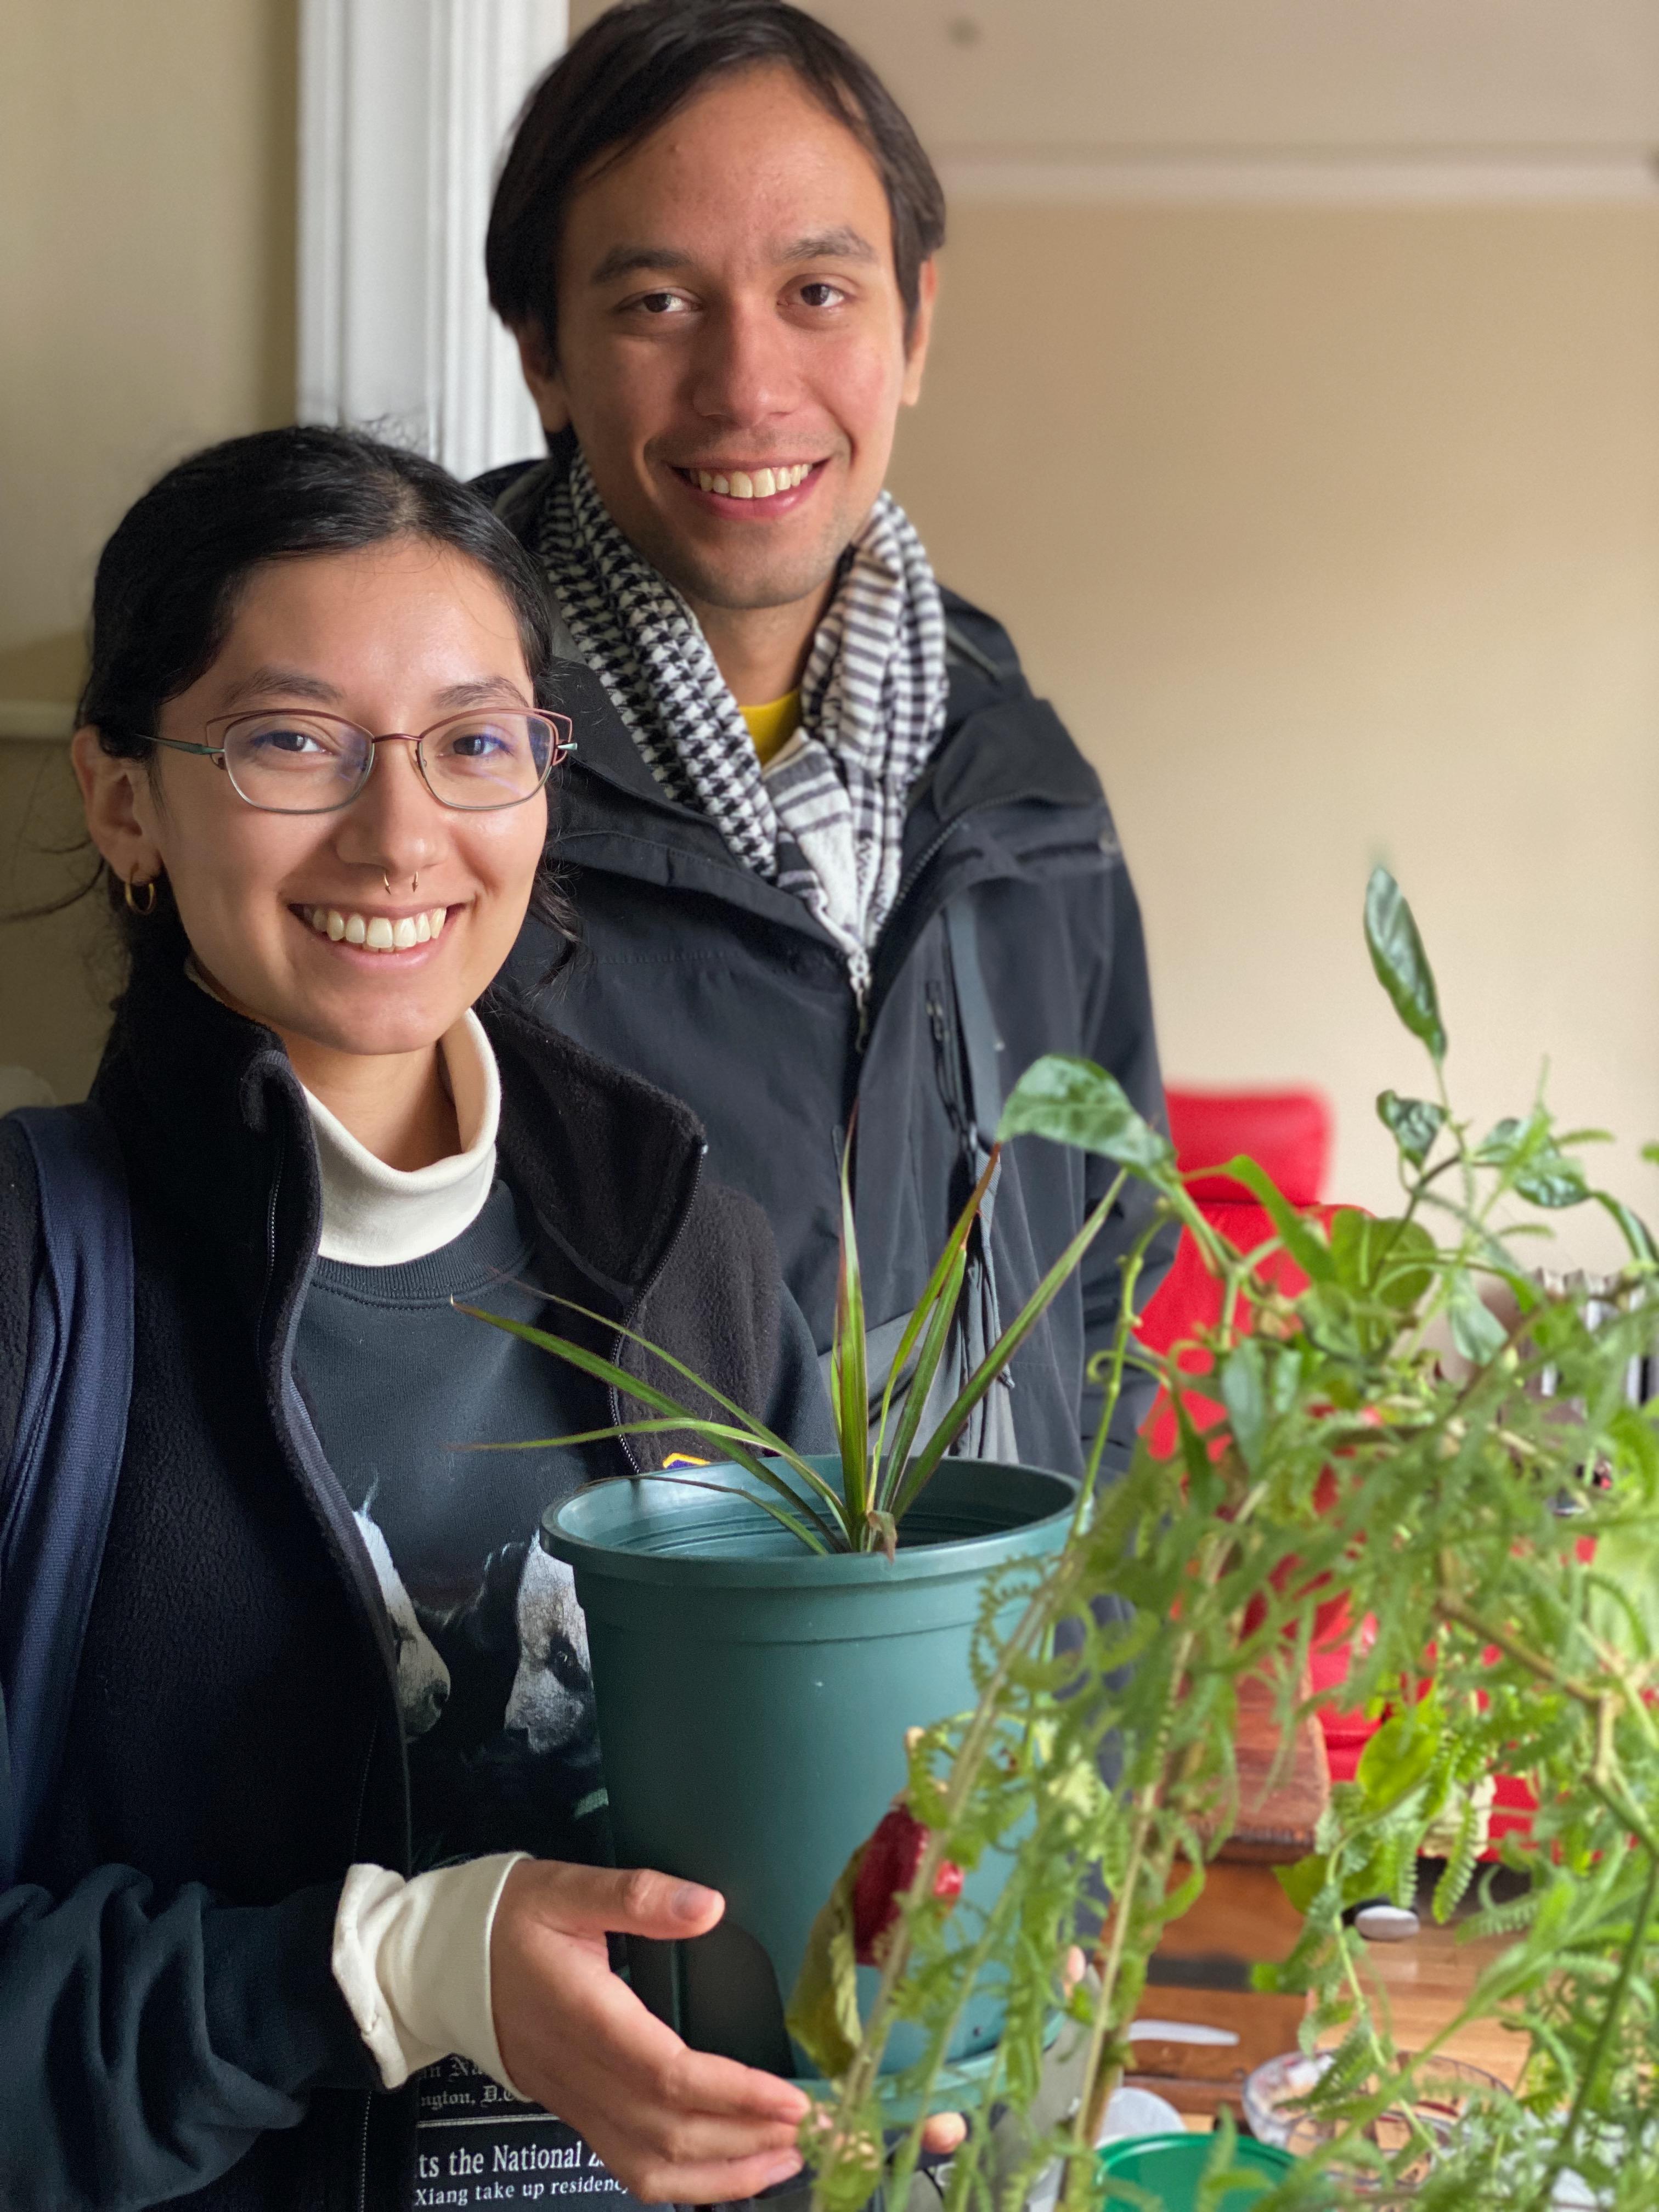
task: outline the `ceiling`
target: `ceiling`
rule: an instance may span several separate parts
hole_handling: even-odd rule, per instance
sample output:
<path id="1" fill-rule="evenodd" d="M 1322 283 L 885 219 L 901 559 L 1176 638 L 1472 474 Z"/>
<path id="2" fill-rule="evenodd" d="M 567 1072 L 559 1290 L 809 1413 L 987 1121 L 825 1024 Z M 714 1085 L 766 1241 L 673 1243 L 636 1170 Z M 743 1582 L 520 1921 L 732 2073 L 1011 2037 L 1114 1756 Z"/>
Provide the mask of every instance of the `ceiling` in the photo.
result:
<path id="1" fill-rule="evenodd" d="M 889 80 L 935 155 L 1213 155 L 1391 157 L 1455 155 L 1565 160 L 1649 157 L 1659 143 L 1659 0 L 814 0 L 814 11 L 860 46 Z"/>

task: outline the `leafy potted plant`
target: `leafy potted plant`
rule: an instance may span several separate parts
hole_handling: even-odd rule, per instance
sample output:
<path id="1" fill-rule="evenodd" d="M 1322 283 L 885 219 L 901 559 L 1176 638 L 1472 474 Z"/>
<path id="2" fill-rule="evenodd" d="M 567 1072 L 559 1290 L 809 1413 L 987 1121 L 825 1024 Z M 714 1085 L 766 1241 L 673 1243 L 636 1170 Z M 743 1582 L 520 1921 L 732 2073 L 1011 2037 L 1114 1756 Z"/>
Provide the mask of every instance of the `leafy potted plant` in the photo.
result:
<path id="1" fill-rule="evenodd" d="M 1147 1179 L 1223 1284 L 1222 1322 L 1201 1342 L 1208 1371 L 1195 1376 L 1175 1352 L 1153 1363 L 1176 1415 L 1176 1447 L 1161 1457 L 1143 1440 L 1124 1479 L 1081 1498 L 1066 1540 L 1006 1610 L 987 1602 L 975 1656 L 978 1698 L 911 1739 L 904 1802 L 923 1833 L 881 1949 L 878 1986 L 860 2005 L 831 1899 L 795 2018 L 835 2089 L 814 2136 L 817 2203 L 853 2212 L 883 2179 L 879 2147 L 894 2108 L 881 2071 L 901 2044 L 915 2110 L 939 2100 L 962 2021 L 993 1990 L 1001 2032 L 970 2092 L 969 2138 L 944 2184 L 946 2208 L 1016 2208 L 1045 2171 L 1069 2207 L 1165 2201 L 1100 2172 L 1094 2148 L 1158 1941 L 1194 1899 L 1237 1812 L 1231 1733 L 1240 1683 L 1269 1680 L 1286 1733 L 1309 1710 L 1304 1686 L 1322 1608 L 1340 1595 L 1375 1632 L 1356 1645 L 1346 1698 L 1387 1714 L 1352 1782 L 1335 1789 L 1314 1856 L 1283 1877 L 1306 1920 L 1294 1955 L 1257 1978 L 1310 1995 L 1306 2041 L 1329 2050 L 1304 2128 L 1310 2149 L 1253 2207 L 1396 2203 L 1468 2212 L 1659 2204 L 1659 1434 L 1641 1376 L 1659 1254 L 1642 1223 L 1585 1171 L 1593 1132 L 1558 1133 L 1543 1100 L 1480 1135 L 1454 1113 L 1443 1082 L 1446 1042 L 1432 973 L 1398 887 L 1379 870 L 1366 896 L 1366 933 L 1376 973 L 1433 1065 L 1432 1095 L 1377 1101 L 1397 1147 L 1402 1201 L 1395 1217 L 1302 1218 L 1250 1161 L 1229 1165 L 1268 1210 L 1276 1235 L 1257 1252 L 1237 1252 L 1203 1219 L 1157 1133 L 1123 1130 L 1123 1101 L 1100 1071 L 1079 1062 L 1041 1062 L 1018 1087 L 1002 1125 L 1106 1152 Z M 1476 1882 L 1492 1774 L 1525 1777 L 1538 1802 L 1528 1839 L 1504 1838 L 1507 1900 L 1484 1890 L 1468 1930 L 1509 1940 L 1428 2050 L 1403 2057 L 1344 1909 L 1380 1893 L 1408 1899 L 1425 1845 L 1445 1857 L 1433 1910 L 1449 1916 Z M 1515 2036 L 1516 2089 L 1471 2105 L 1453 2132 L 1417 2121 L 1412 2087 L 1458 2026 L 1491 2015 Z M 1533 1275 L 1522 1240 L 1543 1215 L 1589 1203 L 1613 1215 L 1629 1256 L 1612 1289 Z M 1045 2044 L 1060 2012 L 1079 2088 L 1075 2107 L 1051 2125 L 1039 2117 Z M 1205 2203 L 1219 2206 L 1237 2151 L 1226 2124 L 1211 2146 Z M 1135 1346 L 1129 1297 L 1104 1380 L 1109 1409 Z M 920 2124 L 899 2144 L 887 2201 L 903 2203 Z M 1292 1296 L 1263 1270 L 1273 1251 L 1291 1256 L 1308 1286 Z M 969 1870 L 963 1899 L 940 1893 L 945 1867 Z M 1061 1964 L 1082 1939 L 1091 1970 L 1078 1980 Z M 1376 2124 L 1385 2111 L 1405 2116 L 1393 2149 Z M 975 1895 L 974 1871 L 994 1862 L 998 1881 Z"/>
<path id="2" fill-rule="evenodd" d="M 705 1410 L 702 1413 L 570 1338 L 497 1321 L 611 1386 L 620 1418 L 603 1436 L 692 1433 L 717 1463 L 595 1484 L 547 1516 L 543 1544 L 572 1567 L 586 1627 L 614 1842 L 621 1863 L 658 1866 L 720 1888 L 728 1902 L 720 1926 L 694 1943 L 630 1945 L 634 1978 L 649 2002 L 696 2045 L 791 2075 L 816 2070 L 814 2007 L 858 2002 L 823 1976 L 803 1996 L 805 2040 L 785 2004 L 799 1979 L 820 1908 L 856 1845 L 878 1830 L 858 1900 L 855 1869 L 838 1891 L 851 1985 L 874 1997 L 877 1927 L 908 1878 L 921 1832 L 892 1802 L 907 1780 L 904 1731 L 969 1705 L 979 1691 L 975 1653 L 1065 1543 L 1076 1516 L 1078 1485 L 1060 1474 L 947 1455 L 1117 1203 L 1127 1166 L 939 1419 L 927 1419 L 963 1293 L 978 1212 L 998 1169 L 994 1153 L 904 1329 L 884 1384 L 872 1393 L 848 1167 L 843 1163 L 841 1273 L 830 1376 L 840 1451 L 828 1459 L 804 1456 L 655 1346 L 646 1347 Z M 998 2036 L 1001 2002 L 989 1985 L 975 1992 L 947 2039 L 952 2082 L 981 2071 Z M 992 1904 L 1001 1869 L 992 1852 L 977 1858 L 967 1890 L 981 1910 Z M 1125 1155 L 1168 1150 L 1122 1103 Z M 883 2046 L 890 2072 L 910 2063 L 902 2033 Z M 934 1873 L 941 1899 L 960 1886 L 954 1869 Z"/>

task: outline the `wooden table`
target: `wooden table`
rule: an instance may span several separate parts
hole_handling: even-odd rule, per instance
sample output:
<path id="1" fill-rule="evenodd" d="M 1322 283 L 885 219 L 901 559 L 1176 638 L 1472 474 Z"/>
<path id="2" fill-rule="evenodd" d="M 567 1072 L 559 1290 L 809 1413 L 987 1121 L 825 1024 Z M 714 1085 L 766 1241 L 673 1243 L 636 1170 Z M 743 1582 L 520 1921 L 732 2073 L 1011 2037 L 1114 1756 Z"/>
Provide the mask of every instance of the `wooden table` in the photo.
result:
<path id="1" fill-rule="evenodd" d="M 1204 1891 L 1191 1911 L 1170 1927 L 1151 1963 L 1134 2041 L 1137 2070 L 1128 2080 L 1164 2096 L 1183 2112 L 1213 2114 L 1224 2103 L 1237 2108 L 1243 2078 L 1264 2060 L 1295 2048 L 1306 2002 L 1301 1996 L 1264 1995 L 1251 1987 L 1250 1969 L 1258 1961 L 1283 1960 L 1295 1944 L 1302 1923 L 1272 1870 L 1310 1853 L 1330 1787 L 1322 1732 L 1311 1719 L 1298 1730 L 1288 1765 L 1274 1787 L 1268 1786 L 1280 1747 L 1270 1690 L 1253 1680 L 1241 1688 L 1236 1741 L 1240 1811 L 1235 1832 L 1210 1868 Z M 1205 2040 L 1188 2040 L 1143 2032 L 1154 2022 L 1200 2031 Z"/>

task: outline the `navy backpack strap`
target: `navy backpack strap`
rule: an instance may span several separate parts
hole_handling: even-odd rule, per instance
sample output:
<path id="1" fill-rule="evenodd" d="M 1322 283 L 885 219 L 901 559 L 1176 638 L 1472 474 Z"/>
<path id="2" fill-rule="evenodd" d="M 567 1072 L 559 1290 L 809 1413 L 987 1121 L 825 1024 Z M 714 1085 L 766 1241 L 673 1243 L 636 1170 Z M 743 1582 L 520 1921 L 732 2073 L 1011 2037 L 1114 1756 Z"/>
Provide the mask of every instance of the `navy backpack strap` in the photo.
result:
<path id="1" fill-rule="evenodd" d="M 133 1271 L 130 1210 L 125 1167 L 113 1130 L 100 1109 L 89 1105 L 16 1109 L 9 1118 L 20 1127 L 34 1158 L 41 1219 L 40 1261 L 33 1291 L 26 1379 L 10 1462 L 0 1474 L 0 1668 L 15 1832 L 0 1838 L 0 1887 L 11 1883 L 57 1777 L 93 1594 L 100 1571 L 125 1444 L 133 1364 Z"/>

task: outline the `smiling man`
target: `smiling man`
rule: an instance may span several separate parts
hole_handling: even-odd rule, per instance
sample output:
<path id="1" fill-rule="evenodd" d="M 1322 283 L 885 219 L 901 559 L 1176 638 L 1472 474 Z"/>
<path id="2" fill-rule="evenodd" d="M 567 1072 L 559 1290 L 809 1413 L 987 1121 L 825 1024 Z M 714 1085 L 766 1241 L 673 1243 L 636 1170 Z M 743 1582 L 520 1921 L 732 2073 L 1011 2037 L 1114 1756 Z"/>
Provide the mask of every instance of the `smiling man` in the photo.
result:
<path id="1" fill-rule="evenodd" d="M 482 484 L 541 564 L 568 658 L 556 700 L 578 730 L 558 849 L 583 925 L 576 953 L 534 926 L 520 942 L 514 976 L 547 1021 L 690 1100 L 708 1126 L 711 1170 L 761 1200 L 821 1348 L 834 1326 L 840 1154 L 854 1125 L 856 1207 L 877 1382 L 985 1156 L 1008 1087 L 1043 1052 L 1080 1054 L 1110 1067 L 1144 1114 L 1163 1115 L 1139 915 L 1100 786 L 994 621 L 938 586 L 917 532 L 884 486 L 899 411 L 921 394 L 945 210 L 938 180 L 905 118 L 865 63 L 823 25 L 776 0 L 637 0 L 600 16 L 540 83 L 526 107 L 498 185 L 487 248 L 492 303 L 514 333 L 550 441 L 547 460 L 496 473 Z M 968 1449 L 1077 1471 L 1091 1433 L 1085 1360 L 1109 1339 L 1139 1204 L 1133 1186 L 1084 1267 L 975 1419 Z M 1109 1181 L 1108 1164 L 1024 1139 L 1002 1163 L 958 1318 L 956 1374 L 1015 1312 Z"/>

